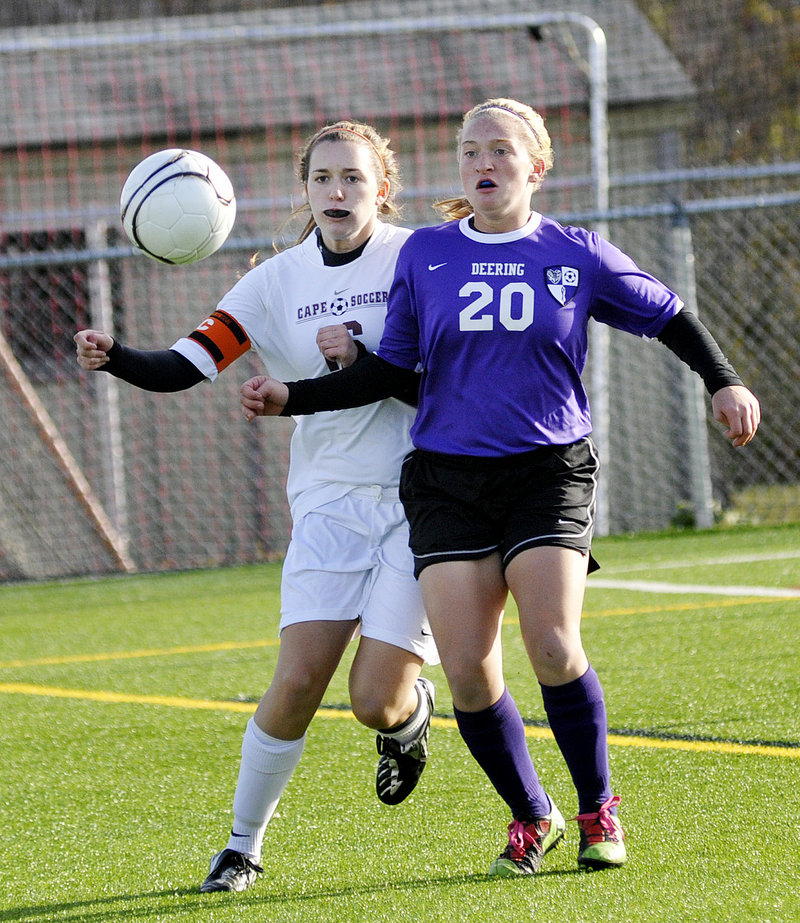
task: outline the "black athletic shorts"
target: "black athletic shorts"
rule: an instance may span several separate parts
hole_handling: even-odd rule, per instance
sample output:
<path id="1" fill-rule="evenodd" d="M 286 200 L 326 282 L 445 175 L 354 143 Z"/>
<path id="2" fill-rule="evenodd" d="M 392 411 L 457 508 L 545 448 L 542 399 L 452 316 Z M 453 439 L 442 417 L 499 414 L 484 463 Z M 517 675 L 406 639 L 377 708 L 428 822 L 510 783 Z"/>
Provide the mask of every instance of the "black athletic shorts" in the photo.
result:
<path id="1" fill-rule="evenodd" d="M 427 565 L 448 561 L 478 559 L 499 551 L 504 569 L 519 552 L 535 546 L 556 546 L 573 548 L 589 556 L 589 571 L 598 569 L 590 554 L 594 521 L 599 463 L 593 442 L 587 437 L 569 445 L 541 447 L 518 455 L 499 457 L 455 456 L 415 449 L 403 462 L 399 493 L 410 525 L 410 545 L 414 556 L 416 577 Z"/>

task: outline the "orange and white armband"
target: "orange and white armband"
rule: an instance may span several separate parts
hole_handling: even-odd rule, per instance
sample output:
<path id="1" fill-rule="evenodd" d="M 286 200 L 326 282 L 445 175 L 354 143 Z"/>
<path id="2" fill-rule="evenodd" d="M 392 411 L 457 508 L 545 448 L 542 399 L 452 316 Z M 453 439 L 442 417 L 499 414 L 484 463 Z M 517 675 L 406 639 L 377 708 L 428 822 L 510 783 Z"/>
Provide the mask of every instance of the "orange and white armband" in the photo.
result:
<path id="1" fill-rule="evenodd" d="M 187 336 L 203 347 L 209 354 L 220 372 L 250 349 L 251 343 L 245 331 L 233 317 L 221 310 L 216 310 L 193 331 Z"/>

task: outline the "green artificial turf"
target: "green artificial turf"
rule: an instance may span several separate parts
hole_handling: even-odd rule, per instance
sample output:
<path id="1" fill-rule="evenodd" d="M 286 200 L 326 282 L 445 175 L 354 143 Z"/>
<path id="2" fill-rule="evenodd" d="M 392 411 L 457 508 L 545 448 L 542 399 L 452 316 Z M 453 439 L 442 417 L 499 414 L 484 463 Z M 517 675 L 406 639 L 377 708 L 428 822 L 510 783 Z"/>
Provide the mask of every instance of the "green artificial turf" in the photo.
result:
<path id="1" fill-rule="evenodd" d="M 317 921 L 322 923 L 544 919 L 569 923 L 693 921 L 800 921 L 800 598 L 759 595 L 758 588 L 800 588 L 800 528 L 791 526 L 599 539 L 600 579 L 668 583 L 671 591 L 588 586 L 583 640 L 607 691 L 612 776 L 628 838 L 629 863 L 615 872 L 578 872 L 576 824 L 533 880 L 489 880 L 485 868 L 504 845 L 507 811 L 467 753 L 452 720 L 452 705 L 440 669 L 425 669 L 439 687 L 430 761 L 418 789 L 400 807 L 386 808 L 374 797 L 374 734 L 357 724 L 347 710 L 346 662 L 335 676 L 309 734 L 304 756 L 266 834 L 262 880 L 245 894 L 199 894 L 211 854 L 226 845 L 243 725 L 267 684 L 277 655 L 279 565 L 211 571 L 0 587 L 0 754 L 0 921 L 117 921 Z M 545 723 L 539 691 L 521 646 L 515 609 L 509 606 L 504 634 L 507 681 L 529 726 L 531 751 L 544 784 L 567 818 L 577 811 L 574 789 Z"/>

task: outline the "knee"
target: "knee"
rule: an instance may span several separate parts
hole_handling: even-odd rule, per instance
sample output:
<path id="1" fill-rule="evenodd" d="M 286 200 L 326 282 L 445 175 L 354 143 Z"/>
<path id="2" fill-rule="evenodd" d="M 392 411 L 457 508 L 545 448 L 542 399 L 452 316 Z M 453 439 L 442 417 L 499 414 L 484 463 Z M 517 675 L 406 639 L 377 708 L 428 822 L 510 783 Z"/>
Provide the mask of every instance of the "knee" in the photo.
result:
<path id="1" fill-rule="evenodd" d="M 476 665 L 471 666 L 465 662 L 450 666 L 446 673 L 448 683 L 455 707 L 463 711 L 475 712 L 484 710 L 496 702 L 505 688 L 505 681 L 501 670 L 487 672 Z"/>
<path id="2" fill-rule="evenodd" d="M 366 727 L 377 730 L 395 728 L 409 718 L 417 707 L 419 700 L 415 684 L 420 672 L 421 662 L 412 654 L 394 649 L 387 658 L 385 650 L 381 650 L 376 658 L 375 648 L 362 644 L 351 667 L 349 678 L 349 688 L 351 708 L 358 721 Z"/>
<path id="3" fill-rule="evenodd" d="M 272 698 L 280 703 L 283 708 L 288 710 L 301 709 L 308 707 L 316 708 L 317 704 L 321 699 L 327 685 L 327 676 L 311 669 L 303 668 L 296 668 L 289 673 L 274 677 L 269 692 Z"/>
<path id="4" fill-rule="evenodd" d="M 350 680 L 350 692 L 351 708 L 355 717 L 362 725 L 375 730 L 393 728 L 405 721 L 417 706 L 418 698 L 413 682 L 397 682 L 390 686 L 373 678 L 369 681 L 361 681 L 351 673 Z"/>
<path id="5" fill-rule="evenodd" d="M 559 685 L 576 678 L 585 672 L 588 662 L 580 638 L 574 638 L 557 633 L 553 633 L 539 639 L 529 650 L 530 659 L 535 673 L 539 682 L 548 685 Z"/>
<path id="6" fill-rule="evenodd" d="M 397 717 L 397 709 L 393 708 L 378 695 L 374 694 L 360 695 L 351 695 L 351 708 L 356 719 L 363 725 L 374 730 L 379 730 L 393 727 L 402 722 L 402 718 Z"/>

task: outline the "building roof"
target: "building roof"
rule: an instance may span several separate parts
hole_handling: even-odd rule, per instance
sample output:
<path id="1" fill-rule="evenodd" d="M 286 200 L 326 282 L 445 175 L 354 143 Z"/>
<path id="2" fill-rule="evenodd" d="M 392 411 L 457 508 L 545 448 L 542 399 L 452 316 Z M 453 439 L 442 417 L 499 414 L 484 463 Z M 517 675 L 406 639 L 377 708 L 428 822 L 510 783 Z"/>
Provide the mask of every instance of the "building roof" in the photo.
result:
<path id="1" fill-rule="evenodd" d="M 402 5 L 404 29 L 396 29 L 398 4 L 392 0 L 359 0 L 349 3 L 241 13 L 80 24 L 0 31 L 0 120 L 6 145 L 115 140 L 153 132 L 153 125 L 168 124 L 175 133 L 238 131 L 271 124 L 311 123 L 340 115 L 346 105 L 368 116 L 390 112 L 397 116 L 457 114 L 487 95 L 518 95 L 542 110 L 586 97 L 586 79 L 574 62 L 585 58 L 588 34 L 580 28 L 549 25 L 546 39 L 538 42 L 523 25 L 504 31 L 490 26 L 501 17 L 535 17 L 553 10 L 552 0 L 444 0 L 435 5 L 435 18 L 428 0 L 409 0 Z M 591 18 L 604 30 L 608 44 L 608 91 L 610 106 L 676 101 L 693 95 L 689 79 L 636 6 L 628 0 L 559 0 L 557 11 Z M 408 24 L 431 19 L 452 22 L 453 29 L 406 31 Z M 354 44 L 350 32 L 358 21 L 372 24 L 369 41 Z M 358 81 L 357 103 L 352 90 L 354 74 Z M 383 71 L 383 81 L 369 76 Z"/>

